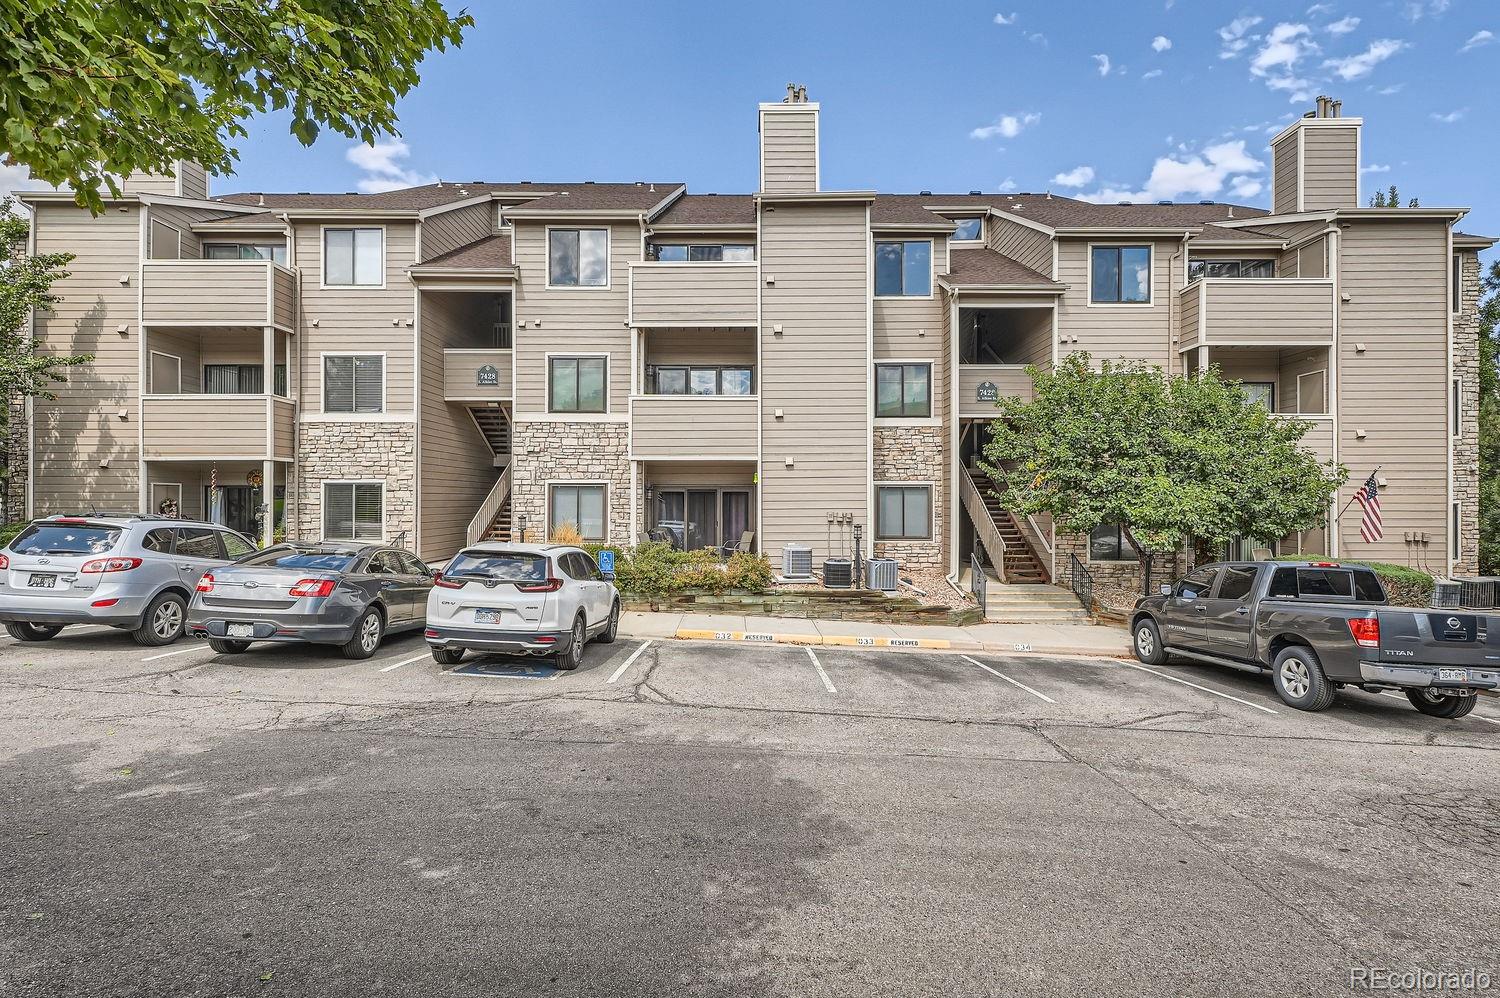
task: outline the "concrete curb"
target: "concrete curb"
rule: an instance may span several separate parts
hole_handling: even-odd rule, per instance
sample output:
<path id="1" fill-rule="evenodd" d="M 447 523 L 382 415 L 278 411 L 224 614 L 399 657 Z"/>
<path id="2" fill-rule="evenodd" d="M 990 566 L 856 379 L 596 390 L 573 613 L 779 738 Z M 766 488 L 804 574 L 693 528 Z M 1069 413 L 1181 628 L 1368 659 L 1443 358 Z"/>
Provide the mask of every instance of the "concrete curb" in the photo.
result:
<path id="1" fill-rule="evenodd" d="M 832 635 L 745 631 L 718 631 L 703 629 L 678 628 L 673 636 L 677 640 L 705 641 L 709 642 L 874 648 L 902 650 L 937 650 L 1101 658 L 1129 658 L 1128 648 L 1122 647 L 1116 651 L 1102 648 L 1009 642 L 983 642 L 965 639 L 914 638 L 844 635 Z"/>

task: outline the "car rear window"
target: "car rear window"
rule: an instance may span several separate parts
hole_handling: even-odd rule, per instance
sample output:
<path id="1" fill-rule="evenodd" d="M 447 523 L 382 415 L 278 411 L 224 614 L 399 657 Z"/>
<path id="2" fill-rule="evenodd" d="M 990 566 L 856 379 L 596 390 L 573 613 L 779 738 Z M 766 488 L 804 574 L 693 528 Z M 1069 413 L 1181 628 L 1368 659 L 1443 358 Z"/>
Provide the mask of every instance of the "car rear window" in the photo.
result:
<path id="1" fill-rule="evenodd" d="M 282 548 L 270 548 L 242 560 L 236 564 L 247 566 L 336 572 L 345 571 L 355 559 L 354 552 L 334 551 L 310 551 Z"/>
<path id="2" fill-rule="evenodd" d="M 1275 570 L 1267 594 L 1268 598 L 1303 599 L 1313 601 L 1330 599 L 1382 603 L 1386 600 L 1384 590 L 1374 572 L 1367 569 L 1333 568 L 1299 568 L 1283 567 Z"/>
<path id="3" fill-rule="evenodd" d="M 44 522 L 31 524 L 12 541 L 11 549 L 17 553 L 29 555 L 85 555 L 105 553 L 113 549 L 122 534 L 122 528 L 101 524 Z"/>
<path id="4" fill-rule="evenodd" d="M 520 552 L 471 551 L 462 551 L 448 563 L 443 574 L 448 577 L 476 576 L 510 582 L 542 582 L 548 578 L 548 559 L 543 555 Z"/>

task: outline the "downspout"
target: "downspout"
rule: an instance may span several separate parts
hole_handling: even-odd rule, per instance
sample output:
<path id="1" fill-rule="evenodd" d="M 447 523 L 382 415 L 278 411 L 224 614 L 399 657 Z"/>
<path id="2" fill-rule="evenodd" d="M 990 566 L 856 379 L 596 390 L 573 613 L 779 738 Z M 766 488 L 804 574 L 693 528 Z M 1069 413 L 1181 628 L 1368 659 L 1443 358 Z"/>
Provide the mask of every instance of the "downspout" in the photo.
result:
<path id="1" fill-rule="evenodd" d="M 287 249 L 287 261 L 296 276 L 297 299 L 295 304 L 296 364 L 292 363 L 290 344 L 288 351 L 288 392 L 292 394 L 294 387 L 293 452 L 286 490 L 284 535 L 287 541 L 293 540 L 296 526 L 300 519 L 300 493 L 302 485 L 300 475 L 302 399 L 301 395 L 304 354 L 303 318 L 301 296 L 301 277 L 296 258 L 294 229 L 288 213 L 283 212 L 276 215 L 284 227 Z M 274 535 L 274 491 L 270 498 Z M 296 485 L 294 490 L 291 480 L 295 477 Z M 271 374 L 274 384 L 274 370 Z"/>
<path id="2" fill-rule="evenodd" d="M 1167 373 L 1171 373 L 1178 358 L 1176 346 L 1180 339 L 1180 301 L 1178 297 L 1178 291 L 1173 289 L 1176 262 L 1180 257 L 1183 261 L 1184 271 L 1184 288 L 1186 284 L 1186 259 L 1190 233 L 1185 231 L 1178 251 L 1169 258 L 1168 290 L 1169 294 L 1168 351 Z"/>

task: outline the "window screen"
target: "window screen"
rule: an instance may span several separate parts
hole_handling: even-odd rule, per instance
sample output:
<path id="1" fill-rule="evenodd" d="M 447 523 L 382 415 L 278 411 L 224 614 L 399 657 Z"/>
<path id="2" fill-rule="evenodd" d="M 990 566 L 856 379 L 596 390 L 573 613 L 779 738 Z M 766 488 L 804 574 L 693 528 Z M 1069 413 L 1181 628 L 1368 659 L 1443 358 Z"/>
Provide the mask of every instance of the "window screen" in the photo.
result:
<path id="1" fill-rule="evenodd" d="M 383 488 L 381 482 L 367 483 L 327 483 L 324 487 L 324 538 L 343 540 L 380 540 L 383 534 Z"/>
<path id="2" fill-rule="evenodd" d="M 384 358 L 379 355 L 329 355 L 324 358 L 324 411 L 332 413 L 377 413 L 383 411 L 383 372 Z"/>

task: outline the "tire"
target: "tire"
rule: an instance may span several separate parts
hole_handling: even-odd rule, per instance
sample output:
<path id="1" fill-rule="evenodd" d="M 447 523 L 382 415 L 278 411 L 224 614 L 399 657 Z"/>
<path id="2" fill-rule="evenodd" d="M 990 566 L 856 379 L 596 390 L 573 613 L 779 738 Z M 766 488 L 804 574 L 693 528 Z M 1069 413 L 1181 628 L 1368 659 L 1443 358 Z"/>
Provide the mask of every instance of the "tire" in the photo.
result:
<path id="1" fill-rule="evenodd" d="M 349 641 L 339 647 L 345 658 L 356 660 L 363 660 L 372 657 L 379 648 L 384 635 L 385 622 L 380 610 L 370 606 L 362 615 L 355 627 L 353 635 Z"/>
<path id="2" fill-rule="evenodd" d="M 1140 662 L 1151 665 L 1160 665 L 1166 661 L 1167 656 L 1163 648 L 1159 629 L 1152 618 L 1144 617 L 1136 623 L 1133 635 L 1133 648 L 1135 656 Z"/>
<path id="3" fill-rule="evenodd" d="M 437 648 L 431 648 L 431 654 L 435 662 L 441 665 L 450 666 L 459 664 L 465 654 L 465 649 Z"/>
<path id="4" fill-rule="evenodd" d="M 24 622 L 10 622 L 5 625 L 6 632 L 17 640 L 27 642 L 37 642 L 49 640 L 59 634 L 63 629 L 63 625 L 49 625 Z"/>
<path id="5" fill-rule="evenodd" d="M 618 634 L 620 611 L 620 603 L 616 600 L 612 605 L 610 616 L 605 629 L 594 639 L 601 644 L 611 644 L 615 642 Z"/>
<path id="6" fill-rule="evenodd" d="M 140 625 L 131 632 L 137 644 L 150 647 L 168 645 L 179 639 L 184 634 L 187 608 L 184 598 L 176 593 L 167 592 L 160 594 L 148 604 Z"/>
<path id="7" fill-rule="evenodd" d="M 581 663 L 584 649 L 587 638 L 587 634 L 583 615 L 579 614 L 575 619 L 572 630 L 572 639 L 567 650 L 559 652 L 553 656 L 553 667 L 562 671 L 572 671 L 577 669 Z"/>
<path id="8" fill-rule="evenodd" d="M 1475 707 L 1478 699 L 1476 695 L 1460 696 L 1448 696 L 1436 695 L 1425 689 L 1407 689 L 1406 696 L 1416 709 L 1425 715 L 1446 719 L 1457 719 L 1468 715 Z"/>
<path id="9" fill-rule="evenodd" d="M 247 651 L 251 642 L 242 640 L 234 640 L 211 638 L 207 640 L 212 650 L 219 654 L 239 654 Z"/>
<path id="10" fill-rule="evenodd" d="M 1327 679 L 1316 655 L 1310 647 L 1293 645 L 1283 649 L 1276 657 L 1271 668 L 1273 684 L 1278 695 L 1286 705 L 1299 710 L 1314 712 L 1326 710 L 1334 701 L 1336 689 Z"/>

